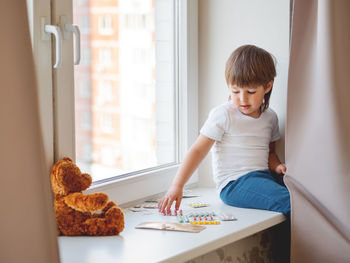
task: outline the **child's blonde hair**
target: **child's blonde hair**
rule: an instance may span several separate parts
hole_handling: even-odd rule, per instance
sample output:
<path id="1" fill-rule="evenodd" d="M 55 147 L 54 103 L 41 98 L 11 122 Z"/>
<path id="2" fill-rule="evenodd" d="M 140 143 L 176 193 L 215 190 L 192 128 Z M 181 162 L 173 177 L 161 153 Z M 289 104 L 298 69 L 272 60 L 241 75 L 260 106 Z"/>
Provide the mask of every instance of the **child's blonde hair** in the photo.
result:
<path id="1" fill-rule="evenodd" d="M 240 87 L 253 86 L 258 85 L 262 85 L 266 89 L 268 82 L 273 81 L 276 74 L 275 65 L 275 61 L 271 54 L 265 50 L 261 48 L 257 47 L 253 45 L 245 45 L 238 48 L 232 53 L 227 61 L 225 71 L 225 76 L 228 86 L 236 85 Z M 272 87 L 269 92 L 265 94 L 263 103 L 261 106 L 261 112 L 265 111 L 269 106 L 269 101 L 272 90 Z"/>

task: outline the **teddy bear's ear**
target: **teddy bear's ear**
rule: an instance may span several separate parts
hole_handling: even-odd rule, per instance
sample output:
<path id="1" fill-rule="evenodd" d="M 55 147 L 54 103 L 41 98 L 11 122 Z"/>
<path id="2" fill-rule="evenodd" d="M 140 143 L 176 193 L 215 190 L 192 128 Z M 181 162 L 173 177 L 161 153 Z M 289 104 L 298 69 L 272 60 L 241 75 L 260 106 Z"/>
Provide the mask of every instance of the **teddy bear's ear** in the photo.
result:
<path id="1" fill-rule="evenodd" d="M 65 195 L 69 193 L 82 191 L 88 188 L 92 184 L 92 179 L 90 175 L 86 174 L 82 174 L 78 166 L 76 166 L 72 160 L 68 157 L 64 157 L 64 158 L 56 163 L 53 167 L 51 173 L 51 184 L 53 192 L 57 194 Z"/>
<path id="2" fill-rule="evenodd" d="M 63 159 L 61 160 L 73 162 L 71 158 L 67 157 L 63 157 Z"/>

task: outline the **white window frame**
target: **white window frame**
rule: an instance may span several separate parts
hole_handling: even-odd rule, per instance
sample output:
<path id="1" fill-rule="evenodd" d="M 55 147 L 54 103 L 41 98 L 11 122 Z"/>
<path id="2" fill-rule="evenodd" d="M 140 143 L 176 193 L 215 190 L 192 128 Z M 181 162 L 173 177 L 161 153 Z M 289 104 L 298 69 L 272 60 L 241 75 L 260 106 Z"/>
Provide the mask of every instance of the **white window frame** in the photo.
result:
<path id="1" fill-rule="evenodd" d="M 73 42 L 72 38 L 63 42 L 63 64 L 71 63 L 64 68 L 52 70 L 51 56 L 54 52 L 54 46 L 50 41 L 44 42 L 38 36 L 40 32 L 40 16 L 47 16 L 52 24 L 59 25 L 61 13 L 72 15 L 71 2 L 64 3 L 57 0 L 53 2 L 46 0 L 26 0 L 31 3 L 34 15 L 32 21 L 35 30 L 31 33 L 34 37 L 33 44 L 37 67 L 38 76 L 39 98 L 46 157 L 48 166 L 52 165 L 54 161 L 62 158 L 61 153 L 65 153 L 69 156 L 75 156 L 74 109 L 73 65 Z M 179 131 L 177 140 L 179 155 L 178 160 L 182 161 L 187 151 L 198 135 L 198 0 L 177 0 L 179 14 L 175 16 L 178 21 L 176 30 L 180 39 L 176 40 L 178 53 L 176 66 L 178 74 L 176 83 L 178 87 L 176 117 L 179 124 Z M 168 189 L 180 164 L 176 164 L 158 169 L 132 175 L 106 183 L 95 184 L 86 192 L 97 192 L 102 191 L 108 193 L 111 199 L 122 204 L 164 192 Z M 198 176 L 196 171 L 187 184 L 198 183 Z M 70 105 L 67 107 L 61 107 L 56 105 Z M 42 53 L 44 47 L 46 54 Z M 57 90 L 58 86 L 63 88 Z"/>

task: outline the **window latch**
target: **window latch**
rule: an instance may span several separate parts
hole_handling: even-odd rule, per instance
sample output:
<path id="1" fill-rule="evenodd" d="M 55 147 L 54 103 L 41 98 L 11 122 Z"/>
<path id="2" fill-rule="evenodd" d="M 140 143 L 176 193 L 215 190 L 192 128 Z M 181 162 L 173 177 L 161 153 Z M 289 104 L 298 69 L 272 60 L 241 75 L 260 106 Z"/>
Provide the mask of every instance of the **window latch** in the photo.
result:
<path id="1" fill-rule="evenodd" d="M 61 66 L 62 62 L 62 34 L 60 28 L 57 26 L 52 25 L 48 24 L 48 18 L 46 17 L 42 17 L 41 20 L 41 39 L 44 40 L 50 40 L 50 34 L 53 34 L 55 37 L 55 53 L 56 61 L 53 67 L 55 68 L 59 68 Z"/>

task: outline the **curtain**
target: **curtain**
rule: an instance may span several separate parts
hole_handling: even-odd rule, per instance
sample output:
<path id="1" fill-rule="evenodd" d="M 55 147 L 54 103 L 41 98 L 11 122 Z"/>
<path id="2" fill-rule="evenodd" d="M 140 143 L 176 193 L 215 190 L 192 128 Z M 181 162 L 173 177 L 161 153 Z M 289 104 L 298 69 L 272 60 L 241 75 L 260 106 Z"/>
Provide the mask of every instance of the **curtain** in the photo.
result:
<path id="1" fill-rule="evenodd" d="M 38 102 L 33 60 L 26 7 L 26 1 L 0 1 L 0 33 L 1 37 L 0 46 L 0 87 L 1 91 L 0 100 L 0 154 L 1 182 L 0 201 L 1 205 L 0 222 L 1 243 L 0 248 L 0 262 L 12 263 L 17 262 L 55 263 L 59 261 L 57 245 L 56 230 L 53 212 L 51 192 L 49 182 L 49 173 L 46 169 L 39 121 Z"/>
<path id="2" fill-rule="evenodd" d="M 350 262 L 350 0 L 294 0 L 293 7 L 287 103 L 286 150 L 287 173 L 285 180 L 291 194 L 292 211 L 291 216 L 291 263 L 314 262 Z"/>

